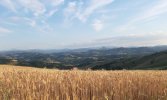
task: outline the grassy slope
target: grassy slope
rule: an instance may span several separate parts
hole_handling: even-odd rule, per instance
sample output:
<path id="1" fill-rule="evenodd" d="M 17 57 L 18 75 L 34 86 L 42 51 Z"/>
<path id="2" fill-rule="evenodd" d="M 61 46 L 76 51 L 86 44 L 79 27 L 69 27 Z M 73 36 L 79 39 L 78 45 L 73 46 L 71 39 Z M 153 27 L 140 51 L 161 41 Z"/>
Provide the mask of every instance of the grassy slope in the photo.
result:
<path id="1" fill-rule="evenodd" d="M 140 59 L 135 62 L 137 64 L 134 66 L 137 66 L 133 69 L 167 69 L 167 51 L 163 52 L 157 53 L 147 56 L 146 56 Z"/>
<path id="2" fill-rule="evenodd" d="M 167 51 L 163 51 L 165 52 L 161 52 L 146 56 L 145 56 L 141 58 L 137 58 L 137 57 L 133 59 L 134 58 L 128 59 L 124 59 L 113 62 L 111 62 L 97 66 L 92 69 L 136 69 L 134 70 L 141 69 L 153 69 L 151 70 L 158 69 L 167 69 Z"/>

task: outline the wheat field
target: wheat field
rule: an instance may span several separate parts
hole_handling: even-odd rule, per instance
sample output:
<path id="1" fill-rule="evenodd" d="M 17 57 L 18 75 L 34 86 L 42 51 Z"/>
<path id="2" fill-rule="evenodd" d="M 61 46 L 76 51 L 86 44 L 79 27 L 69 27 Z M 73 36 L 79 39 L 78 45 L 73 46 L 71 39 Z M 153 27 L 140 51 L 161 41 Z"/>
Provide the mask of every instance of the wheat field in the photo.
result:
<path id="1" fill-rule="evenodd" d="M 94 71 L 68 70 L 68 71 L 48 69 L 41 69 L 26 67 L 20 67 L 16 66 L 16 67 L 5 65 L 0 65 L 0 100 L 167 100 L 167 71 L 125 71 L 127 70 L 121 71 Z"/>

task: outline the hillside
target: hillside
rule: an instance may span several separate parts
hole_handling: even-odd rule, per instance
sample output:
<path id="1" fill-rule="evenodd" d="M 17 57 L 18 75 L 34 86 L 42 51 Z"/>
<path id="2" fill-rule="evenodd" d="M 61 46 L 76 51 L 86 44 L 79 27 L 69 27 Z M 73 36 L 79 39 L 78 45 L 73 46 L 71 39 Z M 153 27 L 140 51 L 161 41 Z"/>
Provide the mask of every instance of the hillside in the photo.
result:
<path id="1" fill-rule="evenodd" d="M 133 69 L 167 69 L 167 51 L 162 51 L 164 52 L 157 53 L 147 56 L 144 57 L 136 61 L 135 64 L 136 67 Z"/>
<path id="2" fill-rule="evenodd" d="M 105 64 L 96 66 L 91 69 L 167 69 L 167 51 L 161 51 L 163 52 L 156 53 L 149 55 L 139 58 L 122 59 L 121 59 L 117 61 L 110 62 Z"/>
<path id="3" fill-rule="evenodd" d="M 158 55 L 162 55 L 165 56 L 163 50 L 167 50 L 167 46 L 157 46 L 155 47 L 132 47 L 134 48 L 129 47 L 125 48 L 121 47 L 117 48 L 93 48 L 95 49 L 90 48 L 69 50 L 51 50 L 45 51 L 39 50 L 19 51 L 12 51 L 0 52 L 0 64 L 7 64 L 21 66 L 31 66 L 41 68 L 50 68 L 67 69 L 71 69 L 75 67 L 76 67 L 80 69 L 104 69 L 111 70 L 132 69 L 147 69 L 153 67 L 159 67 L 164 66 L 165 60 L 164 62 L 165 58 L 163 56 L 161 60 Z M 157 56 L 160 60 L 156 60 Z M 156 53 L 158 52 L 163 52 L 161 53 Z"/>

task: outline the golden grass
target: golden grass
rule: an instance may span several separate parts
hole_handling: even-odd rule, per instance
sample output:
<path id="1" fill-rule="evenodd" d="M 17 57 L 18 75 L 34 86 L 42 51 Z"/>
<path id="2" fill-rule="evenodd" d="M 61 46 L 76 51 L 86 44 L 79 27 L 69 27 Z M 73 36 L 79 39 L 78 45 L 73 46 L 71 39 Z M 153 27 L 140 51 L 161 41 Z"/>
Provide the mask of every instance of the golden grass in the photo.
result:
<path id="1" fill-rule="evenodd" d="M 167 100 L 167 71 L 82 71 L 78 70 L 64 71 L 57 70 L 39 69 L 33 68 L 13 67 L 5 65 L 1 65 L 0 68 L 0 100 Z"/>

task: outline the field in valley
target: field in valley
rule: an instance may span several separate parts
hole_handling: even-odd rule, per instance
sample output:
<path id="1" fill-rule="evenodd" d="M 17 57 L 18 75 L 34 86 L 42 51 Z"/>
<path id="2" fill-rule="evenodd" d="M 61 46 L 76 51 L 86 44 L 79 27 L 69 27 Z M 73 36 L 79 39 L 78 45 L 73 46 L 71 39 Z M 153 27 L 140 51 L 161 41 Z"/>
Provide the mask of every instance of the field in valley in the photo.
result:
<path id="1" fill-rule="evenodd" d="M 0 100 L 167 100 L 167 71 L 125 71 L 127 70 L 119 71 L 95 71 L 67 70 L 69 71 L 62 70 L 44 69 L 40 69 L 28 67 L 16 67 L 5 65 L 0 65 Z"/>

